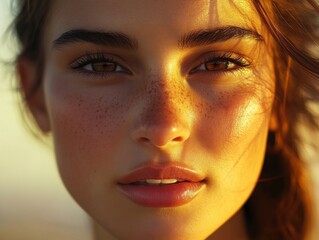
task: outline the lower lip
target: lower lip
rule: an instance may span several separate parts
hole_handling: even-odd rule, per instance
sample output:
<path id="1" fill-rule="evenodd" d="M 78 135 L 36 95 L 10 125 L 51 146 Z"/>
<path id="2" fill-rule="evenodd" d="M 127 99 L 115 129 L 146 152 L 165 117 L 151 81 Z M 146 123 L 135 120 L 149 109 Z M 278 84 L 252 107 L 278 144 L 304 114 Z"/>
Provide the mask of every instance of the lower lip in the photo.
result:
<path id="1" fill-rule="evenodd" d="M 182 182 L 180 183 L 163 185 L 145 185 L 123 184 L 119 184 L 120 191 L 125 195 L 132 201 L 137 204 L 141 205 L 145 207 L 161 208 L 168 207 L 175 207 L 183 205 L 188 203 L 194 199 L 199 193 L 204 186 L 204 182 Z"/>

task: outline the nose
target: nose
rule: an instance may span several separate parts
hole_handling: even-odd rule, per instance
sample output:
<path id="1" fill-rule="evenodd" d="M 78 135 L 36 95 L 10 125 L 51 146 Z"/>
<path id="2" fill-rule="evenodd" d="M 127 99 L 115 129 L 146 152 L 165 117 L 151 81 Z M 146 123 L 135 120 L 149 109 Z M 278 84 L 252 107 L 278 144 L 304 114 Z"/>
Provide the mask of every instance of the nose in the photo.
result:
<path id="1" fill-rule="evenodd" d="M 190 134 L 189 127 L 188 127 L 179 121 L 175 118 L 171 120 L 167 118 L 173 117 L 168 115 L 160 117 L 159 114 L 156 114 L 158 118 L 154 116 L 153 121 L 145 122 L 135 129 L 132 134 L 132 137 L 136 142 L 144 144 L 149 144 L 159 148 L 163 148 L 164 147 L 183 143 L 189 138 Z"/>
<path id="2" fill-rule="evenodd" d="M 147 90 L 144 98 L 142 99 L 141 110 L 136 113 L 138 119 L 133 131 L 132 132 L 132 137 L 137 143 L 151 145 L 160 148 L 181 144 L 185 142 L 190 137 L 190 118 L 187 105 L 185 99 L 180 91 L 184 91 L 175 86 L 173 88 L 166 86 L 165 82 L 161 84 L 153 84 L 151 89 Z"/>
<path id="3" fill-rule="evenodd" d="M 152 145 L 156 147 L 161 148 L 166 147 L 166 146 L 175 144 L 182 143 L 187 140 L 189 136 L 189 132 L 184 127 L 176 126 L 164 126 L 158 125 L 156 126 L 147 126 L 141 127 L 136 131 L 132 134 L 135 141 Z"/>

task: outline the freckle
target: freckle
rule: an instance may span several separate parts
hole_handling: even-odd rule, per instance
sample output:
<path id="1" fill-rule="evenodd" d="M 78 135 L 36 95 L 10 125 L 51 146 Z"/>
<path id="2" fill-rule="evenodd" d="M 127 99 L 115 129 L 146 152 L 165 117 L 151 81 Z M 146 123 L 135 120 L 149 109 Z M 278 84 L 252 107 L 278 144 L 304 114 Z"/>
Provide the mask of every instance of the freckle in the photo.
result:
<path id="1" fill-rule="evenodd" d="M 78 107 L 81 107 L 83 102 L 83 100 L 84 99 L 80 98 L 78 100 Z"/>

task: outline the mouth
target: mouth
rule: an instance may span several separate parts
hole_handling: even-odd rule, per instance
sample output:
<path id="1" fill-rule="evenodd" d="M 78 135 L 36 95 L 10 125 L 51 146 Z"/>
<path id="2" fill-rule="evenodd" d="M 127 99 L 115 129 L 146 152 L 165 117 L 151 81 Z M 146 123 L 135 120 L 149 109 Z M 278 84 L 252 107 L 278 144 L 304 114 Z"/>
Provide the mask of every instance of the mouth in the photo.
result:
<path id="1" fill-rule="evenodd" d="M 132 171 L 119 180 L 118 186 L 121 193 L 125 195 L 128 199 L 137 204 L 146 207 L 159 208 L 172 207 L 176 207 L 184 205 L 192 201 L 199 194 L 206 184 L 204 178 L 198 173 L 190 168 L 176 164 L 167 164 L 165 165 L 145 165 Z"/>
<path id="2" fill-rule="evenodd" d="M 138 185 L 162 185 L 173 184 L 183 182 L 183 180 L 179 179 L 146 179 L 144 180 L 140 180 L 136 182 L 133 182 L 133 184 Z"/>

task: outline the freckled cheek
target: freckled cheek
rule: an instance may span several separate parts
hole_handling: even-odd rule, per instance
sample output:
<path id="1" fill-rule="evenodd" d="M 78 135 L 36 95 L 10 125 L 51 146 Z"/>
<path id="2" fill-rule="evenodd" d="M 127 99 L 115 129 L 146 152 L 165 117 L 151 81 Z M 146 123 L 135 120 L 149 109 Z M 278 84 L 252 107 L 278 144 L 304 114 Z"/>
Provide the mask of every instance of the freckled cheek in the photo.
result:
<path id="1" fill-rule="evenodd" d="M 75 181 L 83 181 L 82 186 L 89 183 L 90 179 L 97 177 L 96 174 L 100 169 L 109 169 L 109 166 L 113 166 L 115 160 L 116 150 L 120 144 L 120 133 L 123 128 L 123 109 L 120 101 L 115 98 L 106 97 L 108 94 L 84 94 L 81 90 L 81 94 L 67 89 L 54 91 L 54 87 L 49 94 L 48 105 L 58 166 L 64 181 L 76 188 L 79 184 Z"/>
<path id="2" fill-rule="evenodd" d="M 266 131 L 269 116 L 271 107 L 266 110 L 263 103 L 255 97 L 250 94 L 234 94 L 232 95 L 220 97 L 218 101 L 208 102 L 205 105 L 204 115 L 199 122 L 200 134 L 201 132 L 202 145 L 207 149 L 209 149 L 220 155 L 223 153 L 233 151 L 239 148 L 235 146 L 244 146 L 250 144 L 258 134 L 262 130 Z"/>

